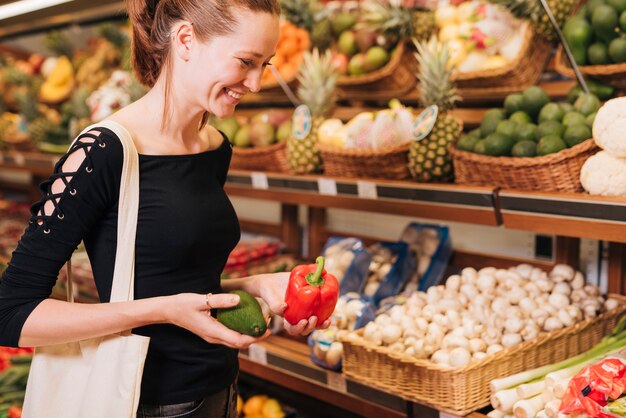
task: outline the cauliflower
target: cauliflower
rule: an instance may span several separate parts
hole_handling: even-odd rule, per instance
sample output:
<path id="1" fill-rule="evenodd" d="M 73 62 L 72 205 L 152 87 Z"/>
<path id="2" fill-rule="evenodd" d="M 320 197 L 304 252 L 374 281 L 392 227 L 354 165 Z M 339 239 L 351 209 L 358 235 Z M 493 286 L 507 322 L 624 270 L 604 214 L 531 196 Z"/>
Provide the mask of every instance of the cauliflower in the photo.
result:
<path id="1" fill-rule="evenodd" d="M 619 196 L 626 197 L 626 158 L 618 158 L 606 151 L 601 151 L 587 159 L 582 168 L 580 178 L 583 188 L 593 195 L 614 196 Z"/>
<path id="2" fill-rule="evenodd" d="M 593 137 L 598 146 L 607 151 L 616 157 L 626 157 L 626 97 L 620 97 L 606 102 L 598 111 L 593 126 Z"/>

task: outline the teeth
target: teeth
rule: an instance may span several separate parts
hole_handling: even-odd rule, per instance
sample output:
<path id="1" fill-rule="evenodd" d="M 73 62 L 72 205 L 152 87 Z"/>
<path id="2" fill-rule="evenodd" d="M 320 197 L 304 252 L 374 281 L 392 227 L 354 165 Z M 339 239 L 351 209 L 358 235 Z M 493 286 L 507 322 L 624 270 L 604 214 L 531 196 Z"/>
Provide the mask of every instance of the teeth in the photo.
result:
<path id="1" fill-rule="evenodd" d="M 231 90 L 226 90 L 228 95 L 238 100 L 239 99 L 243 96 L 242 95 L 234 92 Z"/>

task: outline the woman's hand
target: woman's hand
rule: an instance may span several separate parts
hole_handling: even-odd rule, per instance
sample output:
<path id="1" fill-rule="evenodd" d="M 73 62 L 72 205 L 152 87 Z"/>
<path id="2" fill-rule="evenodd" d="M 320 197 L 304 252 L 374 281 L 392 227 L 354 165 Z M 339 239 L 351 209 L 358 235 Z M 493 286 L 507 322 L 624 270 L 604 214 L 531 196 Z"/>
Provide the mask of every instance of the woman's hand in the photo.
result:
<path id="1" fill-rule="evenodd" d="M 279 273 L 259 275 L 251 279 L 253 281 L 251 294 L 256 294 L 264 300 L 268 305 L 272 313 L 276 315 L 283 316 L 287 305 L 284 300 L 290 273 L 286 272 Z M 317 321 L 317 317 L 313 316 L 306 320 L 302 320 L 297 324 L 293 325 L 285 320 L 284 323 L 285 330 L 292 335 L 301 335 L 305 336 L 311 333 L 314 329 L 319 328 L 324 329 L 330 327 L 330 320 L 326 320 L 322 325 L 318 326 Z"/>
<path id="2" fill-rule="evenodd" d="M 185 293 L 166 297 L 165 315 L 168 323 L 174 324 L 190 331 L 199 336 L 209 343 L 223 345 L 236 349 L 245 349 L 254 343 L 258 343 L 270 335 L 269 329 L 261 337 L 254 337 L 239 333 L 228 328 L 211 316 L 211 309 L 233 307 L 239 305 L 239 296 L 227 293 L 206 295 Z"/>

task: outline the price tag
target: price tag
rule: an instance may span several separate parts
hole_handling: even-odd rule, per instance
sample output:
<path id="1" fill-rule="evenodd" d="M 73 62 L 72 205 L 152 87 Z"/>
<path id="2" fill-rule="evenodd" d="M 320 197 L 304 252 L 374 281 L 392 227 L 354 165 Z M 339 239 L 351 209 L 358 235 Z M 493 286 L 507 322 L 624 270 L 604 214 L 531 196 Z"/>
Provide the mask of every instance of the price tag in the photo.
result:
<path id="1" fill-rule="evenodd" d="M 248 354 L 250 359 L 255 362 L 259 363 L 263 365 L 267 365 L 267 353 L 266 349 L 262 346 L 258 344 L 251 344 L 248 348 Z"/>
<path id="2" fill-rule="evenodd" d="M 254 172 L 252 174 L 251 172 L 252 187 L 256 189 L 261 189 L 265 190 L 269 188 L 268 179 L 266 173 Z"/>
<path id="3" fill-rule="evenodd" d="M 345 377 L 340 373 L 329 371 L 327 371 L 327 383 L 330 388 L 339 392 L 343 393 L 347 393 L 347 383 Z"/>
<path id="4" fill-rule="evenodd" d="M 24 166 L 25 164 L 25 159 L 24 155 L 17 153 L 19 154 L 14 154 L 13 159 L 14 157 L 14 161 L 17 166 Z"/>
<path id="5" fill-rule="evenodd" d="M 377 193 L 377 189 L 376 184 L 370 182 L 364 181 L 357 181 L 357 190 L 359 198 L 378 199 Z"/>
<path id="6" fill-rule="evenodd" d="M 334 179 L 325 178 L 321 178 L 319 179 L 318 180 L 318 189 L 320 194 L 325 195 L 336 196 L 337 194 L 337 187 L 336 183 Z"/>
<path id="7" fill-rule="evenodd" d="M 413 129 L 414 139 L 416 141 L 420 141 L 429 135 L 437 120 L 438 112 L 438 108 L 435 104 L 426 108 L 416 119 L 414 123 Z"/>

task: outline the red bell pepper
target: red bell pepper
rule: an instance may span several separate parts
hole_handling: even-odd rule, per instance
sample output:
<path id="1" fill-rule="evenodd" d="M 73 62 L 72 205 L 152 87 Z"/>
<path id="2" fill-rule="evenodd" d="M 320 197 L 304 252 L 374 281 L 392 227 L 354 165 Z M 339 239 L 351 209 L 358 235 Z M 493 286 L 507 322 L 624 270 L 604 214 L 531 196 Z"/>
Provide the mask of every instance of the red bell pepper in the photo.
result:
<path id="1" fill-rule="evenodd" d="M 339 284 L 336 278 L 324 270 L 324 265 L 325 261 L 323 257 L 317 257 L 316 264 L 304 265 L 296 266 L 291 272 L 285 297 L 285 301 L 288 305 L 284 313 L 284 317 L 290 324 L 295 325 L 303 319 L 307 319 L 315 315 L 318 319 L 317 323 L 320 325 L 330 317 L 334 310 L 338 299 L 339 291 Z"/>

